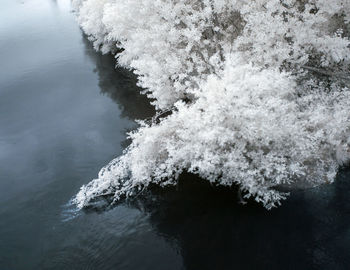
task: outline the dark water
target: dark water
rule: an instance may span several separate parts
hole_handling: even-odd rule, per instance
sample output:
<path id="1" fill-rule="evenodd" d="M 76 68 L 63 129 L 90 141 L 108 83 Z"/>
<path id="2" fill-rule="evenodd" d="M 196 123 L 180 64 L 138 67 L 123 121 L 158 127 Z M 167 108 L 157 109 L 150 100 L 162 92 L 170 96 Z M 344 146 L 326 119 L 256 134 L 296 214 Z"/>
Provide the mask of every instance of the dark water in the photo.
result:
<path id="1" fill-rule="evenodd" d="M 134 78 L 126 71 L 114 69 L 114 57 L 96 54 L 78 28 L 70 11 L 69 0 L 2 0 L 0 4 L 0 270 L 27 269 L 244 269 L 350 269 L 350 170 L 343 170 L 334 184 L 311 190 L 295 192 L 280 208 L 268 211 L 253 203 L 243 206 L 239 205 L 234 191 L 213 187 L 192 176 L 183 176 L 179 186 L 165 190 L 154 188 L 135 199 L 110 209 L 98 209 L 77 213 L 67 203 L 80 187 L 96 176 L 100 168 L 123 150 L 127 144 L 125 132 L 135 127 L 134 119 L 149 117 L 153 112 L 146 99 L 138 94 Z"/>

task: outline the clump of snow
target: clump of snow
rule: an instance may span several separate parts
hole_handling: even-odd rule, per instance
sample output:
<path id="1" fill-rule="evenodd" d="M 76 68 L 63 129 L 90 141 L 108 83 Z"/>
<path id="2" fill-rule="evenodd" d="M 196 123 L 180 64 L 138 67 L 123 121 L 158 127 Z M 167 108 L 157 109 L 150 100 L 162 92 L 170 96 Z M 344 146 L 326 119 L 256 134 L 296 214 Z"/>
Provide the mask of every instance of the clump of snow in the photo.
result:
<path id="1" fill-rule="evenodd" d="M 74 200 L 79 207 L 87 206 L 95 197 L 113 193 L 115 200 L 131 195 L 152 182 L 162 185 L 175 184 L 179 175 L 184 171 L 195 173 L 215 184 L 228 185 L 237 184 L 247 197 L 253 197 L 269 209 L 279 204 L 288 195 L 279 191 L 277 187 L 305 182 L 312 186 L 333 182 L 339 166 L 350 161 L 350 104 L 349 73 L 350 57 L 349 24 L 350 2 L 338 0 L 284 0 L 219 0 L 215 1 L 183 0 L 73 0 L 80 25 L 93 42 L 95 47 L 105 53 L 123 49 L 117 56 L 118 64 L 134 71 L 138 76 L 139 84 L 149 96 L 160 113 L 171 109 L 171 114 L 152 123 L 141 122 L 138 130 L 129 134 L 132 142 L 122 155 L 102 169 L 97 179 L 82 187 Z"/>

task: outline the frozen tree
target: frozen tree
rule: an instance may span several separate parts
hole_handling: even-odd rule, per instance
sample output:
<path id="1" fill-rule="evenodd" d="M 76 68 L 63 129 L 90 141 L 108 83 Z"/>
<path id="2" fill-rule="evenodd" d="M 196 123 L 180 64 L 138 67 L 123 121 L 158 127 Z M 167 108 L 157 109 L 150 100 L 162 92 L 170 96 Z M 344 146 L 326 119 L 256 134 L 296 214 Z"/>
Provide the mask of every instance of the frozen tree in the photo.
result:
<path id="1" fill-rule="evenodd" d="M 333 181 L 340 165 L 348 164 L 350 157 L 350 92 L 349 88 L 350 46 L 350 1 L 346 0 L 189 0 L 74 0 L 74 5 L 80 25 L 99 51 L 116 53 L 117 64 L 133 71 L 138 76 L 139 84 L 158 110 L 156 121 L 140 122 L 140 128 L 129 134 L 132 142 L 122 155 L 102 169 L 97 179 L 82 187 L 74 200 L 79 207 L 85 207 L 92 199 L 106 194 L 114 196 L 115 201 L 124 196 L 129 196 L 151 183 L 163 185 L 175 184 L 179 175 L 185 171 L 195 173 L 215 184 L 239 186 L 245 197 L 253 197 L 269 209 L 279 204 L 287 196 L 279 188 L 285 186 L 314 186 Z"/>

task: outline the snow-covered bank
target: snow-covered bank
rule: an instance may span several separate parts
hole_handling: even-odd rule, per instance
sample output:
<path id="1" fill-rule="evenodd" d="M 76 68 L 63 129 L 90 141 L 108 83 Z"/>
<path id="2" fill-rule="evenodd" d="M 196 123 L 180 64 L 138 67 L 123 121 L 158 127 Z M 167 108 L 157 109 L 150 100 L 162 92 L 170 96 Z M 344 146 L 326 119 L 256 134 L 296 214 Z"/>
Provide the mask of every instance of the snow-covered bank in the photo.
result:
<path id="1" fill-rule="evenodd" d="M 264 0 L 255 1 L 235 0 L 208 1 L 188 0 L 177 1 L 165 0 L 152 1 L 148 0 L 73 0 L 81 27 L 94 43 L 95 48 L 105 53 L 123 49 L 117 56 L 117 64 L 133 70 L 138 76 L 139 82 L 160 112 L 172 110 L 170 115 L 152 123 L 141 122 L 141 127 L 130 135 L 132 143 L 124 153 L 100 171 L 99 177 L 81 188 L 74 200 L 80 208 L 88 205 L 90 200 L 105 194 L 114 194 L 115 200 L 132 194 L 153 182 L 163 185 L 174 184 L 182 171 L 190 171 L 214 183 L 225 185 L 238 184 L 247 198 L 252 196 L 268 209 L 277 205 L 287 195 L 275 190 L 278 186 L 306 181 L 312 185 L 332 182 L 340 165 L 348 162 L 350 157 L 350 107 L 349 68 L 350 58 L 349 25 L 350 1 Z"/>

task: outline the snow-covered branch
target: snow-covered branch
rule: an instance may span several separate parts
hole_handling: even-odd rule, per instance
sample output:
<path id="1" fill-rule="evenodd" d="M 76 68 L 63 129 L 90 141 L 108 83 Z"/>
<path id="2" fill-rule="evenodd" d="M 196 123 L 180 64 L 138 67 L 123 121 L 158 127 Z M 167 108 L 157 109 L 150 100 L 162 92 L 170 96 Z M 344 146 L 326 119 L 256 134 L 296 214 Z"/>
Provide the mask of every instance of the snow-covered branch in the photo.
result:
<path id="1" fill-rule="evenodd" d="M 138 76 L 139 84 L 152 99 L 160 115 L 167 110 L 173 112 L 150 122 L 142 122 L 138 130 L 130 134 L 132 143 L 123 154 L 101 170 L 99 177 L 83 187 L 74 200 L 79 207 L 85 207 L 93 198 L 106 194 L 113 194 L 116 200 L 124 196 L 128 196 L 152 182 L 162 185 L 174 184 L 183 170 L 195 173 L 213 183 L 224 185 L 239 185 L 246 197 L 253 197 L 269 209 L 279 204 L 286 195 L 277 190 L 281 186 L 307 185 L 311 186 L 333 182 L 339 166 L 350 160 L 350 104 L 349 75 L 350 57 L 349 25 L 350 1 L 334 0 L 177 0 L 73 0 L 80 26 L 94 43 L 95 48 L 105 53 L 123 49 L 116 56 L 118 64 L 133 71 Z"/>

